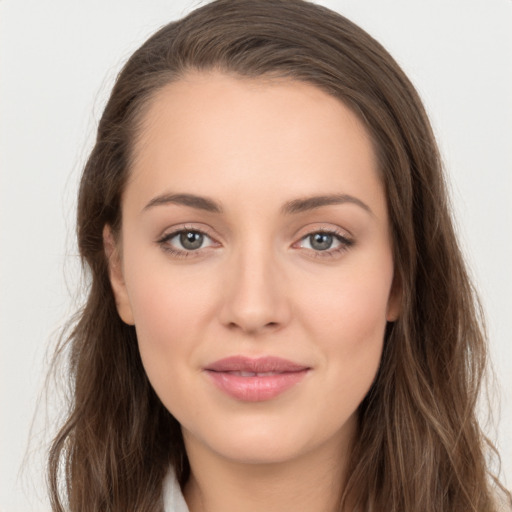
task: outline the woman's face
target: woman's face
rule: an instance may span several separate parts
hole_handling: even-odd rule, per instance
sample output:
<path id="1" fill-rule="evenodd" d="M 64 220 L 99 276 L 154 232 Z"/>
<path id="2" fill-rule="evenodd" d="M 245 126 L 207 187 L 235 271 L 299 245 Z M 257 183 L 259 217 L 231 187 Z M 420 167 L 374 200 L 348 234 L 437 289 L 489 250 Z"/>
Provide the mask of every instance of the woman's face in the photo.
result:
<path id="1" fill-rule="evenodd" d="M 111 277 L 121 318 L 135 325 L 144 368 L 158 396 L 182 426 L 187 449 L 242 462 L 275 462 L 292 460 L 322 447 L 348 445 L 354 432 L 357 409 L 370 387 L 379 366 L 386 322 L 397 319 L 400 298 L 393 291 L 393 261 L 385 197 L 369 135 L 357 117 L 344 104 L 313 86 L 288 80 L 272 81 L 244 79 L 217 73 L 192 73 L 160 91 L 146 112 L 130 177 L 122 200 L 122 229 L 118 247 L 113 249 L 112 238 L 105 229 L 106 250 L 111 253 Z"/>

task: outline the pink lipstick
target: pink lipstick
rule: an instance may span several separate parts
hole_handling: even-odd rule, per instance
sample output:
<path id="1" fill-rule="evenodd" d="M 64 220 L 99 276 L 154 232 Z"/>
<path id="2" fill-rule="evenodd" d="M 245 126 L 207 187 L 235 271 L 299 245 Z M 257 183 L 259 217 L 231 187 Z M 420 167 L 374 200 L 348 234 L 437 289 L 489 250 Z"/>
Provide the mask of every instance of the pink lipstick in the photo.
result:
<path id="1" fill-rule="evenodd" d="M 299 383 L 306 375 L 311 368 L 277 357 L 263 357 L 254 359 L 242 356 L 234 356 L 219 360 L 207 366 L 204 370 L 215 385 L 222 391 L 236 399 L 249 402 L 265 401 L 274 398 Z"/>

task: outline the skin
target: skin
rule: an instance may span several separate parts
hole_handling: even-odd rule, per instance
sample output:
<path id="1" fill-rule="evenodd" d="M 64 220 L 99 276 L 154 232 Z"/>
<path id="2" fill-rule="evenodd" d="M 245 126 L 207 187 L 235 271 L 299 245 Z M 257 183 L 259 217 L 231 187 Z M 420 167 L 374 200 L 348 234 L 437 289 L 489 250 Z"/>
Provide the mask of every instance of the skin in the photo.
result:
<path id="1" fill-rule="evenodd" d="M 396 289 L 386 200 L 372 144 L 363 124 L 344 104 L 311 85 L 287 80 L 251 80 L 213 73 L 193 73 L 161 90 L 150 103 L 136 147 L 131 176 L 122 199 L 122 233 L 115 239 L 107 225 L 103 234 L 120 318 L 136 327 L 143 364 L 152 385 L 165 406 L 181 423 L 192 472 L 184 492 L 191 511 L 335 511 L 346 459 L 355 432 L 357 409 L 375 378 L 381 356 L 385 325 L 399 316 L 400 298 Z M 235 399 L 215 387 L 203 369 L 210 363 L 232 355 L 282 357 L 310 368 L 299 383 L 271 400 L 250 403 Z M 215 201 L 222 212 L 206 211 L 197 204 L 182 204 L 170 195 L 191 194 Z M 205 232 L 200 249 L 187 251 L 180 243 L 179 231 Z M 303 202 L 301 211 L 290 211 L 298 199 L 343 195 L 321 206 Z M 310 235 L 321 231 L 334 232 L 330 249 L 320 250 Z"/>

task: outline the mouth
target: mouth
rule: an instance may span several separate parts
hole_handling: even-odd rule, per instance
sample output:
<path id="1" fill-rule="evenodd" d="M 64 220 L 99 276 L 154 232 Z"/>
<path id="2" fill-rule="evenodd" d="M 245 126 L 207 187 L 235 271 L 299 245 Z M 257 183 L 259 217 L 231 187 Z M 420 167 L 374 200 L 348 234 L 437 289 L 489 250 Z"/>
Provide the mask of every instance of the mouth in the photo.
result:
<path id="1" fill-rule="evenodd" d="M 208 376 L 213 384 L 221 391 L 235 399 L 246 402 L 259 402 L 273 399 L 300 383 L 311 369 L 310 367 L 277 357 L 248 358 L 243 356 L 234 356 L 217 361 L 205 367 L 204 371 Z"/>

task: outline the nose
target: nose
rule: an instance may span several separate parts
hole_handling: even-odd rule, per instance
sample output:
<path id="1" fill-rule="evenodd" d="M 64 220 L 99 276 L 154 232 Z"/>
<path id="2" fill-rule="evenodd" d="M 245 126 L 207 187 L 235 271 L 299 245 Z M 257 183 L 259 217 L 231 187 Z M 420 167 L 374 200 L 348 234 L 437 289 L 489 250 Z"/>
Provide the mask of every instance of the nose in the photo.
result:
<path id="1" fill-rule="evenodd" d="M 233 255 L 223 281 L 223 301 L 220 313 L 220 319 L 223 325 L 232 330 L 238 330 L 247 334 L 256 335 L 278 330 L 285 326 L 290 320 L 291 310 L 287 295 L 286 281 L 283 274 L 270 250 L 260 247 L 245 250 Z"/>

